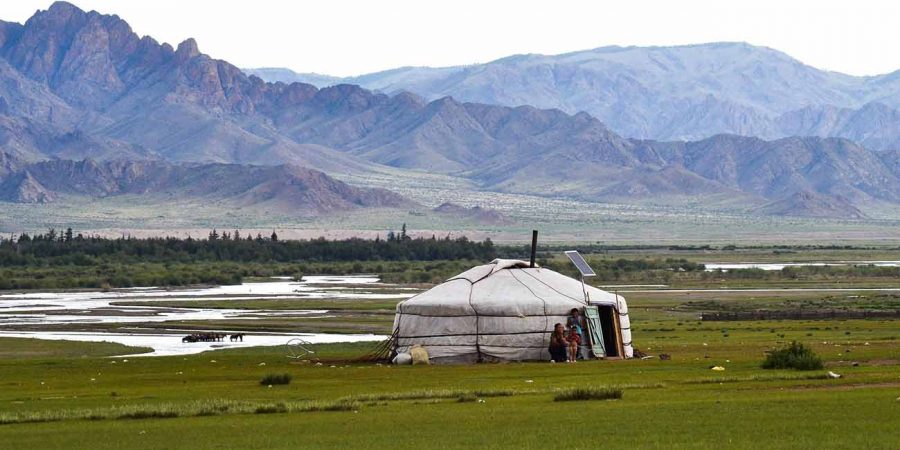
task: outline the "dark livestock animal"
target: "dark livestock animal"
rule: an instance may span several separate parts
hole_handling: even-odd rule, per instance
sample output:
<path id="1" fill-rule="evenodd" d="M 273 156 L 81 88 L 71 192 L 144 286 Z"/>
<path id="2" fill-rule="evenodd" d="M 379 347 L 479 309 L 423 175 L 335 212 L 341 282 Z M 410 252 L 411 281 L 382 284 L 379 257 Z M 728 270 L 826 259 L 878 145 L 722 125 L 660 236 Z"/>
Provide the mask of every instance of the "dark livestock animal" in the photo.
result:
<path id="1" fill-rule="evenodd" d="M 195 342 L 219 342 L 223 341 L 227 334 L 219 333 L 194 333 L 187 336 L 182 339 L 182 343 Z"/>
<path id="2" fill-rule="evenodd" d="M 243 342 L 244 335 L 243 333 L 239 333 L 237 334 L 231 334 L 229 338 L 231 342 L 233 342 L 238 341 Z"/>

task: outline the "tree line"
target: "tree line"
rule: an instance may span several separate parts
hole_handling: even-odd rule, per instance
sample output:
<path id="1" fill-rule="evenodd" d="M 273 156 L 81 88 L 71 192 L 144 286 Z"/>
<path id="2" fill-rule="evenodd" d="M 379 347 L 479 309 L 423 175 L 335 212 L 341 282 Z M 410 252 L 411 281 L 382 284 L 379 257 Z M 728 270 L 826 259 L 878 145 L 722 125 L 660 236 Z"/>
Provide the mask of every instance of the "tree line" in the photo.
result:
<path id="1" fill-rule="evenodd" d="M 274 231 L 270 236 L 243 234 L 238 230 L 231 232 L 211 231 L 205 239 L 166 237 L 139 238 L 127 236 L 116 238 L 75 234 L 70 227 L 61 233 L 52 228 L 45 233 L 30 235 L 26 233 L 0 240 L 0 267 L 19 266 L 69 265 L 86 266 L 108 263 L 161 262 L 259 262 L 390 261 L 490 260 L 496 257 L 496 248 L 489 239 L 479 242 L 463 237 L 453 238 L 449 237 L 411 238 L 405 233 L 389 233 L 388 238 L 331 240 L 322 238 L 307 240 L 281 240 Z"/>

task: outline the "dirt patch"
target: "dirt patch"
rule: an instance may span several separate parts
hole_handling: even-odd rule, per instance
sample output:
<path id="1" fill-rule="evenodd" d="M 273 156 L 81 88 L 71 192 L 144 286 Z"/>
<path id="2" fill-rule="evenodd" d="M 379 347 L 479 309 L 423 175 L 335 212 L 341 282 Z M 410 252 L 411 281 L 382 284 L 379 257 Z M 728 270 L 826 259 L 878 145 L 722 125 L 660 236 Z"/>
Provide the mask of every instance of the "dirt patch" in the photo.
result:
<path id="1" fill-rule="evenodd" d="M 885 382 L 881 383 L 877 383 L 837 384 L 831 384 L 813 385 L 797 386 L 786 390 L 794 391 L 817 390 L 823 390 L 844 391 L 857 389 L 874 388 L 889 388 L 900 387 L 900 382 Z"/>
<path id="2" fill-rule="evenodd" d="M 887 366 L 900 365 L 900 360 L 896 359 L 878 359 L 880 360 L 858 361 L 845 361 L 827 362 L 825 367 L 831 367 L 852 366 L 856 364 L 860 366 Z"/>
<path id="3" fill-rule="evenodd" d="M 867 365 L 879 366 L 900 365 L 900 360 L 896 359 L 882 359 L 878 360 L 871 360 L 866 362 Z"/>

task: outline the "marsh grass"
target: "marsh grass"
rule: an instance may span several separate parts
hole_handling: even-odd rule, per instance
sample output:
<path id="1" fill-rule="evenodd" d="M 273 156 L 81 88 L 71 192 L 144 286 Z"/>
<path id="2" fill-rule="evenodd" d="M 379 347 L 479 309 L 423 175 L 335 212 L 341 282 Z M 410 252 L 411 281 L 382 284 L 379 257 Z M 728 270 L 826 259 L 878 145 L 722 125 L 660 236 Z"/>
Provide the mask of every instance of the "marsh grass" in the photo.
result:
<path id="1" fill-rule="evenodd" d="M 88 409 L 67 409 L 11 413 L 0 413 L 0 425 L 24 423 L 54 422 L 74 420 L 118 420 L 213 416 L 231 414 L 263 414 L 331 411 L 344 411 L 357 410 L 361 405 L 357 402 L 345 400 L 329 401 L 311 401 L 266 403 L 223 400 L 208 400 L 185 403 L 167 403 L 152 405 L 135 405 Z"/>
<path id="2" fill-rule="evenodd" d="M 599 400 L 617 400 L 622 398 L 625 389 L 614 387 L 577 387 L 563 390 L 554 397 L 554 401 L 576 401 Z"/>
<path id="3" fill-rule="evenodd" d="M 341 400 L 345 401 L 366 402 L 391 401 L 434 399 L 451 399 L 465 397 L 506 397 L 526 393 L 534 393 L 531 391 L 518 391 L 507 389 L 495 389 L 493 390 L 421 390 L 389 393 L 373 394 L 364 394 L 346 397 Z"/>

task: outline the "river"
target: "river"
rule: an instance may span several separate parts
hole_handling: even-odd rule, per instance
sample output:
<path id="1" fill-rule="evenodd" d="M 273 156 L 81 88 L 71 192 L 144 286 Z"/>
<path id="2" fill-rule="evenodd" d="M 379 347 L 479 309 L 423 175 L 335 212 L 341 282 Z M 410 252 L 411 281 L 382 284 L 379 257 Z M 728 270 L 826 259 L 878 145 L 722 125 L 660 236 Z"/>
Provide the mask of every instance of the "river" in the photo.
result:
<path id="1" fill-rule="evenodd" d="M 316 333 L 310 334 L 246 333 L 243 342 L 204 342 L 181 344 L 181 338 L 190 332 L 182 330 L 136 329 L 101 331 L 94 330 L 98 325 L 111 324 L 126 327 L 130 324 L 177 321 L 217 321 L 231 319 L 252 320 L 271 317 L 326 317 L 329 310 L 288 310 L 197 308 L 176 308 L 165 306 L 133 306 L 114 303 L 129 301 L 153 302 L 178 300 L 182 302 L 215 300 L 219 301 L 290 298 L 318 299 L 393 299 L 400 301 L 416 294 L 418 290 L 380 283 L 377 277 L 366 275 L 353 276 L 308 276 L 299 281 L 281 278 L 268 282 L 251 282 L 235 285 L 200 288 L 168 289 L 153 287 L 99 291 L 10 293 L 0 295 L 0 336 L 79 341 L 105 341 L 153 348 L 153 352 L 144 355 L 155 356 L 192 354 L 216 349 L 283 344 L 295 337 L 311 343 L 373 341 L 386 339 L 386 336 L 367 334 L 336 334 Z M 84 329 L 86 331 L 59 331 L 60 327 Z M 228 333 L 234 330 L 220 329 L 211 331 Z"/>

